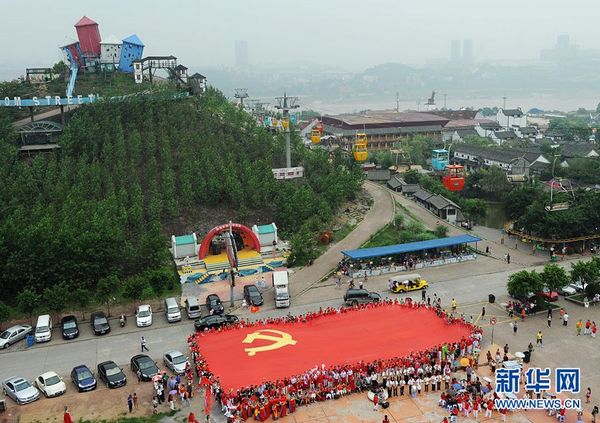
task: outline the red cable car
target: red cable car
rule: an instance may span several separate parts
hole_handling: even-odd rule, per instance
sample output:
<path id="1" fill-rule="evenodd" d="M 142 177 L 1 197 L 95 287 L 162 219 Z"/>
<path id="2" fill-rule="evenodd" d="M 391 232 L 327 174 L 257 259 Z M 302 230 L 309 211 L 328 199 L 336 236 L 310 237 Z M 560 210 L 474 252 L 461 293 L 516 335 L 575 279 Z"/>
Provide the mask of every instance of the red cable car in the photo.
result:
<path id="1" fill-rule="evenodd" d="M 453 191 L 460 191 L 464 188 L 465 178 L 464 166 L 460 165 L 447 165 L 444 171 L 442 178 L 442 183 L 448 190 Z"/>

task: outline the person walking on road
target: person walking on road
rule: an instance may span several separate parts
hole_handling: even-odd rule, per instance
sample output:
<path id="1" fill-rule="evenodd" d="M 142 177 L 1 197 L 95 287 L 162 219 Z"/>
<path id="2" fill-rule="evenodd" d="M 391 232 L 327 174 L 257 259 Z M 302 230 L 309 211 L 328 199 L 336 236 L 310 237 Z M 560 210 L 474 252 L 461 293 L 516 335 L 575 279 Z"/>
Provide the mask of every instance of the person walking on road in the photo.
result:
<path id="1" fill-rule="evenodd" d="M 452 297 L 451 304 L 452 312 L 455 312 L 457 307 L 457 302 L 454 297 L 453 299 Z"/>
<path id="2" fill-rule="evenodd" d="M 563 315 L 563 326 L 567 326 L 568 322 L 569 316 L 567 312 L 566 311 Z"/>
<path id="3" fill-rule="evenodd" d="M 482 307 L 481 316 L 481 320 L 484 320 L 485 318 L 486 311 L 485 306 Z"/>
<path id="4" fill-rule="evenodd" d="M 586 396 L 585 394 L 586 402 L 586 403 L 590 403 L 591 393 L 591 389 L 589 386 L 586 391 Z"/>
<path id="5" fill-rule="evenodd" d="M 582 331 L 583 325 L 583 323 L 581 319 L 577 322 L 576 326 L 577 336 L 580 336 Z"/>
<path id="6" fill-rule="evenodd" d="M 549 328 L 551 327 L 552 319 L 552 315 L 550 314 L 548 314 L 547 319 L 547 324 Z"/>
<path id="7" fill-rule="evenodd" d="M 141 352 L 148 351 L 150 350 L 147 348 L 146 341 L 144 336 L 142 336 L 141 339 Z"/>
<path id="8" fill-rule="evenodd" d="M 127 402 L 129 413 L 131 413 L 133 409 L 133 398 L 131 394 L 130 394 L 127 399 Z"/>
<path id="9" fill-rule="evenodd" d="M 133 404 L 135 409 L 138 409 L 138 397 L 136 393 L 134 391 L 133 398 Z"/>
<path id="10" fill-rule="evenodd" d="M 511 258 L 509 253 L 508 252 L 506 256 L 507 264 L 511 264 L 510 263 Z"/>
<path id="11" fill-rule="evenodd" d="M 512 323 L 513 333 L 516 337 L 517 334 L 518 328 L 518 322 L 517 324 L 518 320 L 516 318 L 515 321 Z"/>
<path id="12" fill-rule="evenodd" d="M 540 329 L 537 333 L 536 338 L 536 345 L 540 344 L 539 345 L 543 348 L 543 334 L 541 330 Z"/>
<path id="13" fill-rule="evenodd" d="M 426 289 L 422 289 L 421 293 L 422 301 L 425 302 L 426 300 L 427 295 L 426 294 Z"/>

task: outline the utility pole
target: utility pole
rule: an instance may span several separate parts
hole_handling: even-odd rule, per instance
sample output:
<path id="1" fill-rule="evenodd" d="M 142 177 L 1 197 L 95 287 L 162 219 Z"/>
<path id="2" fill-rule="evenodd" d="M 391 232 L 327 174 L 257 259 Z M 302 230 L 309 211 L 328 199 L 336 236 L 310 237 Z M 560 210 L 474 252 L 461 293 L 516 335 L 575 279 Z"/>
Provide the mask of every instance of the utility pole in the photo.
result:
<path id="1" fill-rule="evenodd" d="M 396 112 L 399 113 L 399 102 L 400 104 L 399 96 L 399 92 L 396 92 Z"/>
<path id="2" fill-rule="evenodd" d="M 291 164 L 291 149 L 289 117 L 289 110 L 300 107 L 296 103 L 298 99 L 297 97 L 288 97 L 284 91 L 284 97 L 275 97 L 279 104 L 274 107 L 282 111 L 285 128 L 284 129 L 286 145 L 286 166 L 288 169 L 292 167 Z M 285 125 L 286 119 L 287 121 L 287 125 Z"/>
<path id="3" fill-rule="evenodd" d="M 506 109 L 506 103 L 507 97 L 505 96 L 501 97 L 503 98 L 503 109 Z"/>
<path id="4" fill-rule="evenodd" d="M 243 110 L 244 107 L 244 98 L 248 98 L 249 96 L 247 92 L 247 88 L 236 88 L 235 91 L 234 97 L 240 100 L 240 105 Z"/>

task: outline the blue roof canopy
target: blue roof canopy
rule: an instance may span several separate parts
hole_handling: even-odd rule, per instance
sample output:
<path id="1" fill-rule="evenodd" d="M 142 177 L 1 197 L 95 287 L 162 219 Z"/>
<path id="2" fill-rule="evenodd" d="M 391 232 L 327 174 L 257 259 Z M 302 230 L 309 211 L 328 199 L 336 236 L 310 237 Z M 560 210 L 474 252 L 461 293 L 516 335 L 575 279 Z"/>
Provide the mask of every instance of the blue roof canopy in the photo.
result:
<path id="1" fill-rule="evenodd" d="M 349 258 L 355 260 L 375 257 L 388 256 L 426 250 L 437 248 L 441 248 L 480 241 L 481 238 L 466 234 L 464 235 L 435 239 L 423 241 L 413 242 L 388 246 L 367 248 L 351 250 L 345 250 L 341 253 Z"/>

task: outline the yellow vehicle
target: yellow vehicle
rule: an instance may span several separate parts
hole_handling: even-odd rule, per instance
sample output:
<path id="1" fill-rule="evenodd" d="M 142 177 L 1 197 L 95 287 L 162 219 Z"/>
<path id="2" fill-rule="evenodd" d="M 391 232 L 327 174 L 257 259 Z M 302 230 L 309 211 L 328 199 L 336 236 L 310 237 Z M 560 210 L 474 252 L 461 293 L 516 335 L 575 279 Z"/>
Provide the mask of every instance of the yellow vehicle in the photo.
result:
<path id="1" fill-rule="evenodd" d="M 353 156 L 356 162 L 361 162 L 366 161 L 368 156 L 367 145 L 368 141 L 366 133 L 362 133 L 358 132 L 356 136 L 355 142 L 352 148 Z"/>
<path id="2" fill-rule="evenodd" d="M 428 285 L 427 281 L 421 278 L 420 274 L 407 274 L 390 278 L 388 282 L 388 287 L 391 292 L 397 293 L 401 293 L 423 289 L 427 289 Z"/>
<path id="3" fill-rule="evenodd" d="M 313 129 L 312 131 L 311 129 L 311 134 L 310 138 L 312 143 L 315 144 L 316 144 L 320 143 L 321 139 L 321 131 L 320 131 L 317 129 Z"/>

